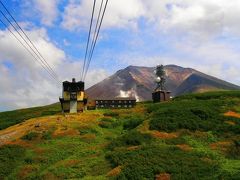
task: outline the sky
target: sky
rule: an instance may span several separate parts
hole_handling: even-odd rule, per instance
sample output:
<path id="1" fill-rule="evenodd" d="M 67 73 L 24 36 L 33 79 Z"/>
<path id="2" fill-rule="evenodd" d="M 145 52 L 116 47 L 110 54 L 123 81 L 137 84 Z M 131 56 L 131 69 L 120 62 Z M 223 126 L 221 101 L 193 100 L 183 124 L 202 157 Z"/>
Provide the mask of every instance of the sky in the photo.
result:
<path id="1" fill-rule="evenodd" d="M 234 0 L 152 0 L 109 0 L 109 2 L 99 38 L 86 80 L 86 88 L 106 78 L 113 73 L 130 65 L 141 66 L 155 66 L 159 64 L 173 64 L 185 67 L 189 67 L 233 83 L 240 85 L 240 14 L 240 0 Z M 1 0 L 13 15 L 57 74 L 58 74 L 60 81 L 69 80 L 73 77 L 80 79 L 89 28 L 93 0 Z M 20 44 L 14 39 L 6 28 L 0 22 L 0 111 L 50 104 L 58 101 L 58 97 L 61 96 L 61 85 L 57 84 Z M 100 0 L 97 0 L 97 11 L 100 5 Z M 4 19 L 0 13 L 0 20 Z"/>

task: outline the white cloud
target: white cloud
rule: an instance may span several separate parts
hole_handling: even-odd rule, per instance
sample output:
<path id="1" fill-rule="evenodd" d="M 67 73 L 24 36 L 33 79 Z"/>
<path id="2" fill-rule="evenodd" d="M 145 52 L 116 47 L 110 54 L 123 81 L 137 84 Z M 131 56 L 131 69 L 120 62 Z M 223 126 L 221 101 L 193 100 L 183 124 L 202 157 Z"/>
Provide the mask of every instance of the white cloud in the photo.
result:
<path id="1" fill-rule="evenodd" d="M 48 26 L 52 26 L 57 17 L 58 17 L 59 13 L 58 9 L 58 5 L 60 1 L 58 0 L 32 0 L 33 5 L 38 12 L 41 18 L 42 25 L 43 24 Z"/>
<path id="2" fill-rule="evenodd" d="M 105 71 L 107 70 L 101 69 L 91 69 L 93 70 L 89 70 L 89 71 L 86 78 L 85 83 L 86 81 L 86 88 L 90 87 L 95 84 L 103 80 L 109 76 L 109 74 Z"/>
<path id="3" fill-rule="evenodd" d="M 223 79 L 230 82 L 239 84 L 240 86 L 240 72 L 238 71 L 237 73 L 236 69 L 240 69 L 239 58 L 240 60 L 240 55 L 238 51 L 232 46 L 225 43 L 207 42 L 203 43 L 202 43 L 195 47 L 190 44 L 186 44 L 178 48 L 183 51 L 185 54 L 189 54 L 189 59 L 191 59 L 191 62 L 189 62 L 189 65 L 192 64 L 192 66 L 206 73 Z"/>
<path id="4" fill-rule="evenodd" d="M 104 20 L 104 27 L 136 27 L 138 18 L 144 15 L 145 11 L 145 9 L 142 3 L 138 0 L 123 0 L 119 1 L 115 0 L 113 1 L 109 1 L 109 4 L 107 8 L 108 8 L 106 12 L 106 16 Z"/>
<path id="5" fill-rule="evenodd" d="M 29 68 L 31 68 L 33 74 L 34 74 L 34 70 L 40 67 L 41 67 L 23 47 L 12 35 L 9 31 L 0 31 L 0 37 L 1 41 L 0 50 L 1 52 L 0 57 L 0 61 L 5 60 L 10 61 L 13 65 L 22 69 Z M 45 58 L 51 66 L 55 66 L 59 64 L 65 57 L 65 53 L 61 50 L 60 50 L 53 44 L 52 44 L 47 36 L 46 31 L 45 29 L 36 29 L 38 30 L 29 31 L 25 32 L 29 35 L 30 38 L 39 50 L 44 56 Z M 16 32 L 14 33 L 20 38 L 17 34 Z M 25 43 L 24 44 L 28 47 Z"/>
<path id="6" fill-rule="evenodd" d="M 73 30 L 84 27 L 87 27 L 89 21 L 88 17 L 87 19 L 85 18 L 89 16 L 89 12 L 91 12 L 90 7 L 88 4 L 91 2 L 89 1 L 83 1 L 82 6 L 79 6 L 79 3 L 78 3 L 74 1 L 70 1 L 69 5 L 66 7 L 65 8 L 62 25 L 65 28 L 69 30 Z"/>
<path id="7" fill-rule="evenodd" d="M 0 101 L 4 103 L 7 102 L 10 109 L 15 108 L 25 107 L 38 105 L 42 105 L 46 103 L 54 102 L 54 98 L 59 94 L 59 90 L 55 83 L 36 61 L 32 57 L 17 41 L 8 31 L 0 31 L 0 49 L 1 53 L 0 58 L 0 67 L 5 70 L 0 72 L 0 84 L 3 85 L 0 90 L 1 94 Z M 54 68 L 55 72 L 65 57 L 65 53 L 61 50 L 48 41 L 48 38 L 44 29 L 40 29 L 38 30 L 28 31 L 26 32 L 30 37 L 33 42 L 49 63 Z"/>
<path id="8" fill-rule="evenodd" d="M 189 35 L 199 36 L 202 38 L 205 36 L 214 36 L 226 33 L 239 33 L 238 30 L 240 27 L 239 23 L 240 17 L 238 12 L 240 11 L 240 0 L 231 0 L 230 2 L 225 0 L 200 0 L 196 1 L 192 0 L 149 0 L 113 0 L 109 2 L 103 24 L 104 28 L 134 28 L 138 27 L 140 18 L 144 17 L 149 22 L 156 26 L 160 30 L 165 32 L 191 34 Z M 83 28 L 87 29 L 89 26 L 93 1 L 85 0 L 80 1 L 76 0 L 71 0 L 65 9 L 63 16 L 62 26 L 69 30 L 78 30 Z M 96 8 L 98 9 L 100 5 L 100 0 Z"/>
<path id="9" fill-rule="evenodd" d="M 240 27 L 239 23 L 240 17 L 239 13 L 240 9 L 240 0 L 234 0 L 229 1 L 223 0 L 161 0 L 120 0 L 112 0 L 108 6 L 106 16 L 104 20 L 104 28 L 130 28 L 132 29 L 137 28 L 141 18 L 145 19 L 149 28 L 155 33 L 156 41 L 158 40 L 158 37 L 164 38 L 164 36 L 171 38 L 172 52 L 153 56 L 144 55 L 138 51 L 134 53 L 130 52 L 127 54 L 119 54 L 119 62 L 126 64 L 154 66 L 159 63 L 170 64 L 176 64 L 188 67 L 192 67 L 200 70 L 204 72 L 235 83 L 240 83 L 239 78 L 236 78 L 236 68 L 240 68 L 238 61 L 240 58 L 240 54 L 237 48 L 223 40 L 221 41 L 221 37 L 227 38 L 240 36 L 239 31 Z M 72 0 L 65 9 L 62 24 L 64 28 L 71 30 L 88 29 L 90 20 L 90 16 L 92 5 L 92 1 L 84 0 L 80 1 Z M 138 47 L 138 44 L 128 44 L 130 47 L 134 46 Z M 217 42 L 216 38 L 220 38 Z M 135 41 L 129 40 L 131 43 Z"/>
<path id="10" fill-rule="evenodd" d="M 141 1 L 137 0 L 111 0 L 113 1 L 109 1 L 103 24 L 103 28 L 119 27 L 122 28 L 131 27 L 135 28 L 137 25 L 137 21 L 139 17 L 143 15 L 145 10 Z M 85 0 L 80 1 L 74 0 L 72 0 L 65 9 L 65 11 L 63 15 L 63 19 L 62 26 L 67 29 L 70 30 L 78 30 L 84 28 L 88 28 L 89 26 L 90 19 L 92 10 L 93 1 Z M 97 15 L 100 5 L 101 1 L 96 1 L 98 2 L 96 6 L 96 12 L 95 16 L 97 17 Z"/>
<path id="11" fill-rule="evenodd" d="M 212 36 L 216 36 L 221 35 L 227 33 L 235 33 L 239 34 L 238 30 L 240 26 L 239 25 L 240 16 L 239 15 L 240 5 L 240 1 L 236 0 L 227 1 L 225 0 L 200 0 L 196 1 L 192 0 L 164 0 L 160 1 L 156 0 L 150 0 L 146 1 L 142 0 L 142 2 L 147 10 L 145 10 L 145 17 L 150 21 L 157 25 L 160 30 L 173 33 L 174 32 L 178 34 L 181 33 L 187 34 L 189 35 L 200 36 L 200 38 Z"/>
<path id="12" fill-rule="evenodd" d="M 0 82 L 1 86 L 0 91 L 0 103 L 1 101 L 0 110 L 22 108 L 26 107 L 44 105 L 57 102 L 62 90 L 60 85 L 55 82 L 37 62 L 33 60 L 32 56 L 15 40 L 8 31 L 1 30 L 0 33 Z M 69 61 L 63 50 L 60 49 L 53 44 L 49 39 L 44 29 L 37 29 L 30 31 L 26 31 L 30 38 L 48 62 L 59 76 L 60 80 L 71 80 L 72 77 L 76 77 L 79 81 L 80 73 L 82 68 L 81 61 Z M 94 69 L 89 72 L 87 87 L 105 78 L 107 74 L 104 70 L 100 69 L 101 70 Z"/>
<path id="13" fill-rule="evenodd" d="M 216 12 L 211 8 L 207 9 L 202 6 L 198 5 L 194 5 L 187 7 L 183 7 L 175 5 L 173 5 L 172 8 L 171 12 L 170 17 L 166 18 L 161 21 L 161 27 L 165 27 L 164 26 L 168 29 L 174 29 L 175 32 L 177 30 L 176 29 L 181 32 L 187 31 L 190 33 L 194 35 L 209 34 L 213 34 L 218 33 L 219 29 L 221 32 L 222 25 L 223 15 L 221 12 L 217 11 Z"/>
<path id="14" fill-rule="evenodd" d="M 196 44 L 190 41 L 189 41 L 184 44 L 180 42 L 176 43 L 173 50 L 178 55 L 171 54 L 171 52 L 166 55 L 159 55 L 151 56 L 143 55 L 135 53 L 130 53 L 127 55 L 120 56 L 118 62 L 129 65 L 150 66 L 155 66 L 158 64 L 164 64 L 166 65 L 171 64 L 175 64 L 180 66 L 193 68 L 202 72 L 219 78 L 240 85 L 240 71 L 239 73 L 240 66 L 239 62 L 240 56 L 239 52 L 233 47 L 227 44 L 223 43 L 217 43 L 209 41 L 210 42 L 200 43 Z"/>

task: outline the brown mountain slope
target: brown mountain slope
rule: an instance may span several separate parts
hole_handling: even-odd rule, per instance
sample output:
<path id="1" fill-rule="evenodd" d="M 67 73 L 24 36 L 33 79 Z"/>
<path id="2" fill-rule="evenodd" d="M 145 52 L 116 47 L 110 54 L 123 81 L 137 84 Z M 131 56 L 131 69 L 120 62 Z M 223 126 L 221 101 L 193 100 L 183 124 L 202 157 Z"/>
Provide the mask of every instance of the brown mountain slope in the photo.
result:
<path id="1" fill-rule="evenodd" d="M 140 101 L 151 100 L 151 94 L 155 87 L 154 79 L 155 79 L 154 71 L 154 67 L 144 67 L 130 66 L 126 68 L 117 72 L 113 75 L 99 83 L 91 87 L 86 91 L 90 98 L 100 98 L 108 97 L 112 98 L 117 97 L 125 97 L 134 96 Z M 174 65 L 165 65 L 166 77 L 166 89 L 172 91 L 172 96 L 180 95 L 186 93 L 203 91 L 221 89 L 227 89 L 231 90 L 240 89 L 240 87 L 237 86 L 207 75 L 190 68 L 185 68 Z"/>
<path id="2" fill-rule="evenodd" d="M 194 92 L 202 92 L 214 90 L 232 90 L 239 89 L 239 86 L 237 86 L 222 80 L 209 76 L 200 72 L 196 72 L 191 75 L 175 90 L 175 94 L 178 95 Z"/>

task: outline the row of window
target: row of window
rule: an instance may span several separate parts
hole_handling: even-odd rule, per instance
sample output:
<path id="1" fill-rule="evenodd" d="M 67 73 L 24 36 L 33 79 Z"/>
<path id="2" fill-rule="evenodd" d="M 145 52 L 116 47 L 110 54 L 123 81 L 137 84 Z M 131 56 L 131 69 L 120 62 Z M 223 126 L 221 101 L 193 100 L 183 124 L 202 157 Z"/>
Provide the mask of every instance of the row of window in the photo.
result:
<path id="1" fill-rule="evenodd" d="M 130 105 L 123 105 L 125 106 L 121 105 L 112 105 L 108 106 L 104 105 L 97 105 L 96 108 L 109 108 L 107 107 L 116 108 L 123 108 L 121 107 L 129 108 L 127 107 L 131 108 L 134 106 Z"/>
<path id="2" fill-rule="evenodd" d="M 126 100 L 124 101 L 112 101 L 112 103 L 121 103 L 119 104 L 124 103 L 132 103 L 132 101 L 128 101 Z M 109 101 L 104 101 L 100 100 L 102 101 L 96 101 L 96 104 L 105 103 L 109 103 Z"/>

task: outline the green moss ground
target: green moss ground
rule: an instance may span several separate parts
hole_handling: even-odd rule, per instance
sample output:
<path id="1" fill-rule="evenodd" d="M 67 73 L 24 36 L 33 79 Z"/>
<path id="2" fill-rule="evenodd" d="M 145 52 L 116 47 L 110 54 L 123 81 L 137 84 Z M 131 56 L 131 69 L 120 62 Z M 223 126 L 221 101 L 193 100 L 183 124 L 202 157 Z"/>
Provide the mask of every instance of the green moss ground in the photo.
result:
<path id="1" fill-rule="evenodd" d="M 0 147 L 0 179 L 44 179 L 154 179 L 156 175 L 169 174 L 172 179 L 240 179 L 240 119 L 238 118 L 224 116 L 224 112 L 233 111 L 239 114 L 240 100 L 240 92 L 236 91 L 214 92 L 209 93 L 188 95 L 176 98 L 170 102 L 157 104 L 145 103 L 141 103 L 135 108 L 130 110 L 98 111 L 96 112 L 102 116 L 88 126 L 81 126 L 76 123 L 67 125 L 69 128 L 77 130 L 79 134 L 63 136 L 54 136 L 54 128 L 45 133 L 32 138 L 22 138 L 22 140 L 31 146 L 11 145 L 5 145 Z M 175 138 L 157 137 L 152 135 L 157 132 L 164 132 L 166 137 L 170 133 L 176 134 Z M 29 111 L 21 118 L 19 114 L 18 119 L 22 119 L 33 117 Z M 46 110 L 52 114 L 59 112 L 55 106 L 54 110 Z M 120 168 L 120 171 L 113 173 L 113 168 Z M 0 113 L 1 121 L 5 120 L 3 114 Z M 234 122 L 233 124 L 225 123 L 228 121 Z M 15 117 L 14 112 L 12 112 L 12 117 Z M 33 137 L 31 134 L 26 137 Z"/>
<path id="2" fill-rule="evenodd" d="M 58 103 L 47 106 L 39 107 L 38 107 L 26 109 L 22 109 L 13 111 L 3 112 L 0 113 L 0 130 L 14 125 L 25 121 L 29 119 L 39 117 L 53 115 L 61 113 L 61 107 L 59 103 Z"/>

